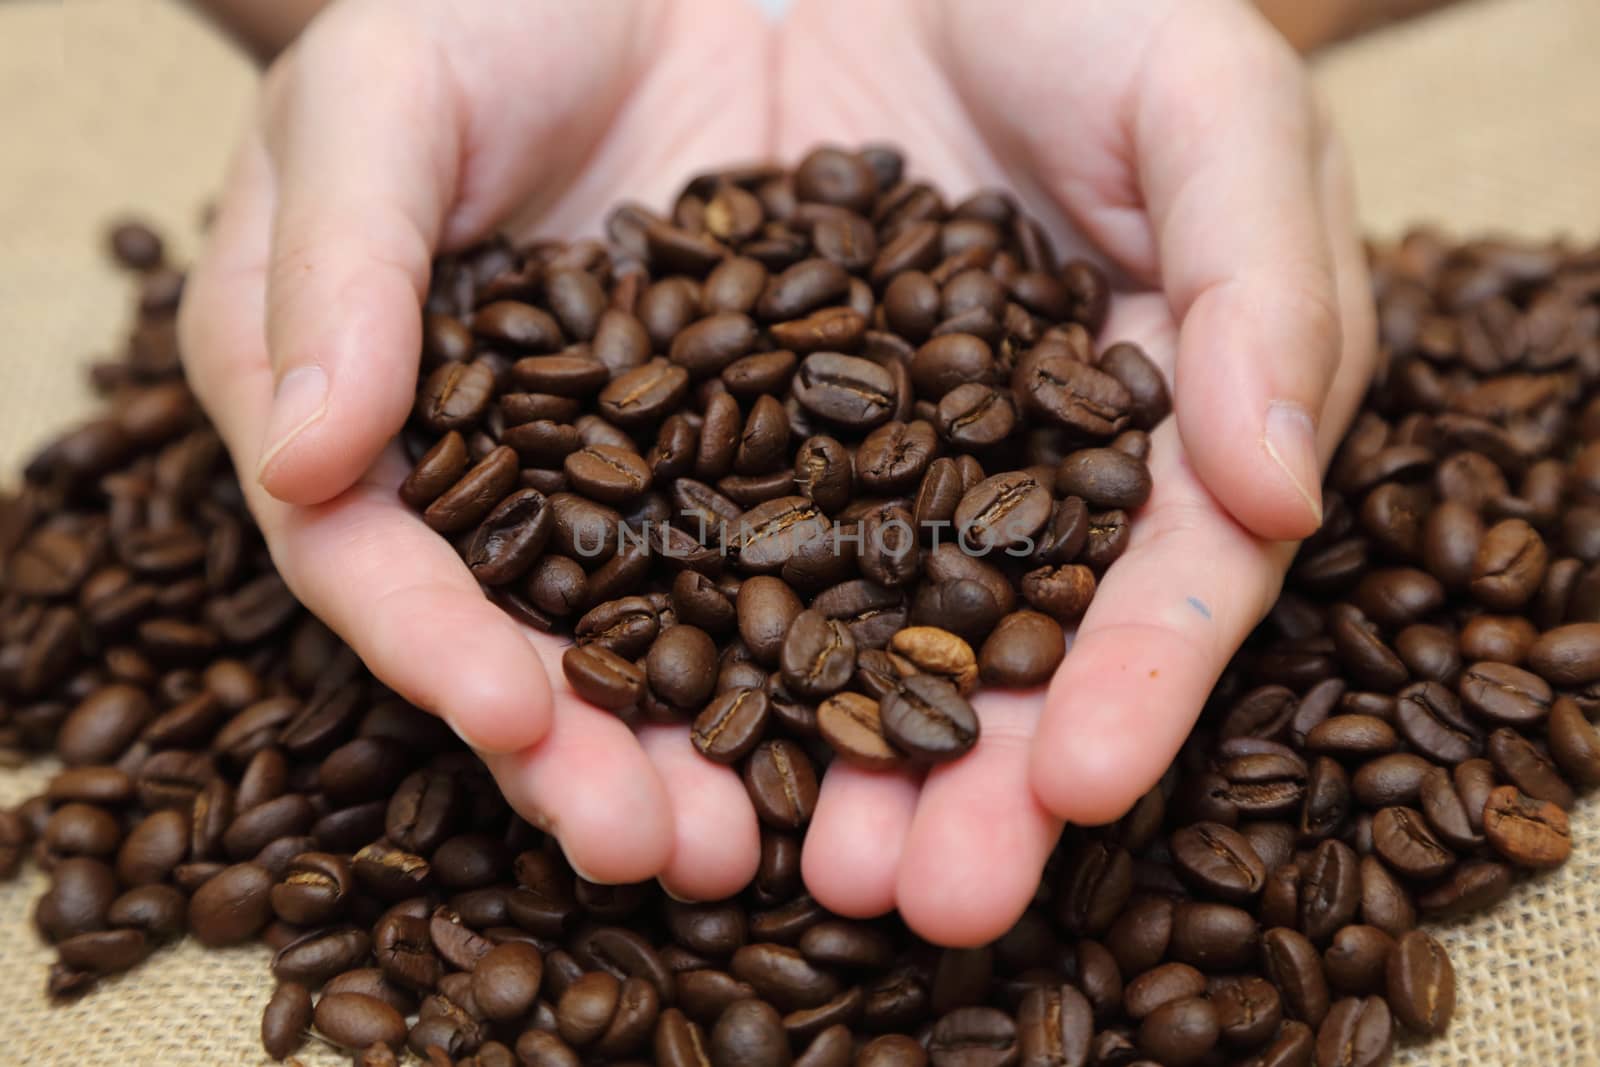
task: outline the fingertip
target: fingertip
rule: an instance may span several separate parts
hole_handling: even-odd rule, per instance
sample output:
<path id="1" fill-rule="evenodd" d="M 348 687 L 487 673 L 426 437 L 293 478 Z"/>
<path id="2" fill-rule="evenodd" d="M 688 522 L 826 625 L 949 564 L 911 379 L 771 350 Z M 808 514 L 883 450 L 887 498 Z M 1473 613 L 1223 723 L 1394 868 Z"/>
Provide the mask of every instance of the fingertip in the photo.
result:
<path id="1" fill-rule="evenodd" d="M 1030 866 L 1027 874 L 1021 873 L 1021 865 L 995 864 L 980 871 L 958 863 L 942 864 L 938 871 L 925 871 L 911 865 L 902 870 L 896 894 L 900 916 L 917 935 L 936 944 L 954 948 L 973 948 L 992 943 L 1013 927 L 1034 897 L 1041 871 Z"/>
<path id="2" fill-rule="evenodd" d="M 1064 822 L 1082 826 L 1102 825 L 1116 820 L 1126 813 L 1153 782 L 1146 782 L 1142 756 L 1116 740 L 1097 739 L 1092 743 L 1085 739 L 1064 743 L 1051 735 L 1058 731 L 1048 727 L 1041 730 L 1040 744 L 1031 757 L 1030 780 L 1037 800 L 1045 809 Z"/>
<path id="3" fill-rule="evenodd" d="M 658 877 L 669 894 L 680 900 L 719 900 L 735 895 L 754 878 L 760 861 L 760 833 L 756 814 L 739 776 L 730 768 L 707 761 L 694 749 L 684 727 L 648 727 L 639 733 L 639 742 L 661 777 L 671 801 L 673 832 L 671 856 Z"/>
<path id="4" fill-rule="evenodd" d="M 895 908 L 897 871 L 917 805 L 918 781 L 907 771 L 868 771 L 836 763 L 825 776 L 816 812 L 803 842 L 802 875 L 810 895 L 830 911 L 848 918 L 873 918 Z"/>

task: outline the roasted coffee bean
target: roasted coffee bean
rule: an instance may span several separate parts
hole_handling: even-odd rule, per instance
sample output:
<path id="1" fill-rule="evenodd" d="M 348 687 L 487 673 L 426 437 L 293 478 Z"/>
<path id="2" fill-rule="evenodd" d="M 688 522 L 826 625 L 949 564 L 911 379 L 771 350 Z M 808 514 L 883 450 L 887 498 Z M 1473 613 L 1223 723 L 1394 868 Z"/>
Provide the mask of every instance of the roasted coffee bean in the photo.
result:
<path id="1" fill-rule="evenodd" d="M 1140 1049 L 1161 1063 L 1181 1066 L 1199 1062 L 1212 1050 L 1219 1036 L 1219 1027 L 1215 1008 L 1206 998 L 1197 996 L 1174 1001 L 1156 1009 L 1140 1026 L 1137 1040 Z"/>
<path id="2" fill-rule="evenodd" d="M 313 1016 L 313 1008 L 311 996 L 306 987 L 296 982 L 281 982 L 276 988 L 263 1013 L 261 1028 L 262 1043 L 270 1057 L 281 1061 L 300 1048 L 304 1041 Z"/>
<path id="3" fill-rule="evenodd" d="M 951 760 L 964 754 L 977 742 L 979 723 L 971 707 L 950 682 L 930 675 L 918 674 L 906 679 L 880 702 L 880 714 L 885 738 L 896 748 L 915 761 L 929 763 Z"/>
<path id="4" fill-rule="evenodd" d="M 362 993 L 327 993 L 317 1001 L 313 1016 L 314 1025 L 321 1035 L 337 1046 L 350 1049 L 361 1049 L 377 1043 L 397 1050 L 406 1039 L 407 1027 L 399 1012 L 381 1000 Z"/>
<path id="5" fill-rule="evenodd" d="M 1138 345 L 1128 342 L 1121 342 L 1108 346 L 1099 356 L 1098 367 L 1121 383 L 1132 398 L 1130 424 L 1141 429 L 1152 429 L 1171 412 L 1171 401 L 1164 377 L 1156 366 Z M 1096 294 L 1090 298 L 1098 310 L 1077 313 L 1084 316 L 1076 319 L 1096 331 L 1096 318 L 1104 316 L 1105 296 L 1104 282 L 1100 282 L 1097 290 L 1092 283 L 1087 288 Z M 1088 267 L 1081 260 L 1069 265 L 1065 273 L 1070 287 L 1075 267 Z"/>
<path id="6" fill-rule="evenodd" d="M 715 645 L 704 631 L 692 626 L 678 625 L 665 629 L 652 645 L 646 659 L 646 680 L 652 693 L 660 700 L 675 708 L 687 710 L 699 708 L 712 692 L 715 681 L 717 654 Z"/>
<path id="7" fill-rule="evenodd" d="M 1487 749 L 1490 760 L 1499 775 L 1533 799 L 1551 803 L 1568 811 L 1577 803 L 1574 792 L 1549 759 L 1523 735 L 1505 727 L 1491 733 Z"/>
<path id="8" fill-rule="evenodd" d="M 1510 611 L 1521 607 L 1534 595 L 1543 579 L 1548 555 L 1543 539 L 1525 520 L 1513 518 L 1496 523 L 1485 532 L 1475 557 L 1469 589 L 1474 597 L 1493 610 Z"/>
<path id="9" fill-rule="evenodd" d="M 273 975 L 281 982 L 294 982 L 314 987 L 362 962 L 371 950 L 371 939 L 366 931 L 349 926 L 309 932 L 279 949 L 274 956 L 271 965 Z"/>
<path id="10" fill-rule="evenodd" d="M 1582 787 L 1593 787 L 1600 784 L 1600 730 L 1587 721 L 1575 700 L 1561 696 L 1554 703 L 1548 721 L 1547 739 L 1551 756 L 1565 777 L 1570 781 Z"/>
<path id="11" fill-rule="evenodd" d="M 961 1007 L 947 1014 L 935 1024 L 929 1036 L 927 1047 L 931 1063 L 940 1067 L 956 1064 L 971 1064 L 975 1067 L 998 1067 L 1003 1064 L 1016 1062 L 1020 1054 L 1016 1025 L 1012 1018 L 992 1007 Z"/>
<path id="12" fill-rule="evenodd" d="M 817 801 L 818 784 L 814 767 L 802 749 L 790 741 L 779 739 L 762 742 L 748 759 L 743 776 L 746 788 L 761 820 L 773 828 L 795 830 L 808 823 Z"/>
<path id="13" fill-rule="evenodd" d="M 1240 908 L 1214 903 L 1186 902 L 1177 905 L 1172 912 L 1171 934 L 1167 948 L 1172 958 L 1208 972 L 1245 968 L 1256 959 L 1259 941 L 1259 924 L 1249 913 Z"/>
<path id="14" fill-rule="evenodd" d="M 189 929 L 201 943 L 213 947 L 235 944 L 249 939 L 259 932 L 271 918 L 270 896 L 273 880 L 268 869 L 254 863 L 241 863 L 226 868 L 204 883 L 191 897 L 188 917 Z"/>
<path id="15" fill-rule="evenodd" d="M 887 420 L 896 409 L 897 391 L 893 377 L 886 369 L 868 360 L 832 352 L 817 352 L 809 355 L 801 362 L 793 382 L 793 396 L 806 411 L 849 430 L 859 431 L 871 428 Z"/>
<path id="16" fill-rule="evenodd" d="M 1249 900 L 1264 888 L 1267 873 L 1261 861 L 1247 840 L 1230 828 L 1215 823 L 1203 822 L 1176 831 L 1169 840 L 1173 859 L 1183 877 L 1197 886 L 1226 900 L 1235 901 Z"/>
<path id="17" fill-rule="evenodd" d="M 1376 1067 L 1389 1062 L 1394 1042 L 1393 1025 L 1388 1004 L 1378 995 L 1362 998 L 1350 997 L 1333 1004 L 1327 1017 L 1318 1029 L 1315 1056 L 1318 1067 Z"/>
<path id="18" fill-rule="evenodd" d="M 1549 868 L 1562 865 L 1571 853 L 1571 839 L 1568 817 L 1560 807 L 1548 801 L 1539 801 L 1525 795 L 1514 784 L 1497 787 L 1490 795 L 1483 812 L 1483 830 L 1491 846 L 1514 865 L 1532 868 Z"/>
<path id="19" fill-rule="evenodd" d="M 1027 544 L 1030 548 L 1034 537 L 1051 517 L 1052 503 L 1049 491 L 1026 472 L 1019 471 L 993 476 L 975 486 L 962 497 L 955 510 L 954 521 L 962 546 L 976 555 Z"/>
<path id="20" fill-rule="evenodd" d="M 715 763 L 734 764 L 752 751 L 762 738 L 769 718 L 770 703 L 766 694 L 759 689 L 743 686 L 721 691 L 694 720 L 691 737 L 696 748 Z"/>
<path id="21" fill-rule="evenodd" d="M 1062 496 L 1077 496 L 1096 509 L 1117 509 L 1130 510 L 1140 507 L 1148 498 L 1151 488 L 1151 478 L 1143 461 L 1112 448 L 1080 449 L 1066 457 L 1057 468 L 1054 486 L 1056 493 Z"/>
<path id="22" fill-rule="evenodd" d="M 1421 812 L 1409 807 L 1393 806 L 1382 809 L 1375 815 L 1372 828 L 1374 849 L 1388 865 L 1407 877 L 1422 879 L 1438 877 L 1457 861 L 1455 855 L 1433 834 Z"/>
<path id="23" fill-rule="evenodd" d="M 1051 420 L 1084 436 L 1100 438 L 1113 436 L 1127 425 L 1134 399 L 1117 379 L 1078 360 L 1063 344 L 1041 344 L 1019 363 L 1011 385 L 1029 413 Z"/>
<path id="24" fill-rule="evenodd" d="M 1022 584 L 1022 595 L 1030 606 L 1063 623 L 1076 622 L 1086 610 L 1095 592 L 1097 582 L 1089 567 L 1076 564 L 1066 564 L 1054 567 L 1044 567 L 1025 573 Z"/>
<path id="25" fill-rule="evenodd" d="M 1553 695 L 1548 685 L 1535 674 L 1501 663 L 1477 663 L 1466 669 L 1461 676 L 1459 686 L 1462 702 L 1470 712 L 1491 724 L 1524 727 L 1536 725 L 1547 715 Z"/>
<path id="26" fill-rule="evenodd" d="M 631 661 L 623 658 L 601 643 L 571 647 L 562 657 L 563 672 L 569 683 L 580 697 L 601 708 L 617 711 L 630 707 L 637 703 L 644 693 L 645 673 Z"/>
<path id="27" fill-rule="evenodd" d="M 1472 758 L 1481 752 L 1483 743 L 1482 733 L 1463 713 L 1460 703 L 1452 692 L 1438 683 L 1426 682 L 1409 686 L 1398 694 L 1395 716 L 1398 730 L 1410 745 L 1430 759 L 1444 763 L 1458 763 Z"/>
<path id="28" fill-rule="evenodd" d="M 1262 937 L 1262 960 L 1266 976 L 1282 993 L 1284 1007 L 1288 1015 L 1312 1026 L 1320 1026 L 1330 1007 L 1329 993 L 1318 953 L 1309 940 L 1297 932 L 1280 927 L 1269 930 Z"/>
<path id="29" fill-rule="evenodd" d="M 803 697 L 817 699 L 829 696 L 848 684 L 855 670 L 856 648 L 854 639 L 846 625 L 813 609 L 801 613 L 792 620 L 780 654 L 780 666 L 785 684 L 791 692 Z"/>
<path id="30" fill-rule="evenodd" d="M 880 769 L 898 765 L 902 760 L 900 753 L 890 745 L 884 734 L 879 702 L 861 694 L 845 692 L 827 698 L 818 709 L 817 723 L 820 734 L 839 757 L 853 764 L 872 769 Z"/>
<path id="31" fill-rule="evenodd" d="M 1447 1027 L 1455 1007 L 1455 975 L 1447 953 L 1431 936 L 1421 931 L 1411 931 L 1398 938 L 1388 960 L 1386 986 L 1388 1004 L 1401 1023 L 1410 1029 L 1425 1035 L 1438 1035 Z"/>
<path id="32" fill-rule="evenodd" d="M 1053 618 L 1035 611 L 1019 611 L 1002 617 L 983 644 L 978 655 L 978 668 L 983 682 L 1003 688 L 1030 688 L 1047 683 L 1066 654 L 1065 639 L 1060 626 Z"/>

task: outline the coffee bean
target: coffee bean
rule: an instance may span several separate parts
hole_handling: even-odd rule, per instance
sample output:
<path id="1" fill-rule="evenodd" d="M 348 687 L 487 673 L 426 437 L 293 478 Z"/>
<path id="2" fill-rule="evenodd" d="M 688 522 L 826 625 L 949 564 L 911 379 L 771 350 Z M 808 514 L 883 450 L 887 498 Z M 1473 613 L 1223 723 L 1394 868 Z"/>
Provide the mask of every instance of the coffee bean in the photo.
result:
<path id="1" fill-rule="evenodd" d="M 1579 786 L 1592 787 L 1600 783 L 1600 732 L 1587 720 L 1575 701 L 1562 696 L 1554 702 L 1548 722 L 1548 743 L 1551 755 L 1565 777 Z"/>
<path id="2" fill-rule="evenodd" d="M 623 658 L 601 643 L 571 647 L 562 657 L 563 672 L 575 692 L 590 703 L 607 710 L 620 711 L 637 703 L 643 694 L 645 685 L 645 673 L 631 661 Z"/>
<path id="3" fill-rule="evenodd" d="M 1280 927 L 1269 930 L 1262 937 L 1262 960 L 1266 977 L 1281 991 L 1287 1015 L 1313 1026 L 1320 1026 L 1327 1015 L 1330 1005 L 1329 993 L 1319 956 L 1310 941 L 1295 931 Z"/>
<path id="4" fill-rule="evenodd" d="M 1522 519 L 1505 519 L 1489 528 L 1483 537 L 1474 560 L 1470 589 L 1474 597 L 1490 609 L 1506 611 L 1518 609 L 1533 596 L 1543 578 L 1548 556 L 1546 547 L 1538 532 Z"/>
<path id="5" fill-rule="evenodd" d="M 745 686 L 723 690 L 712 700 L 694 721 L 691 738 L 697 750 L 715 762 L 733 765 L 753 750 L 763 737 L 769 716 L 770 703 L 766 694 L 759 689 Z"/>
<path id="6" fill-rule="evenodd" d="M 1483 828 L 1490 845 L 1505 858 L 1519 866 L 1533 868 L 1550 868 L 1562 865 L 1571 853 L 1571 841 L 1568 817 L 1560 807 L 1547 801 L 1539 801 L 1525 795 L 1513 785 L 1497 787 L 1489 796 L 1483 815 Z"/>
<path id="7" fill-rule="evenodd" d="M 264 1011 L 261 1026 L 262 1043 L 270 1057 L 281 1061 L 299 1049 L 303 1043 L 313 1016 L 312 998 L 305 986 L 295 982 L 282 982 L 276 988 Z"/>
<path id="8" fill-rule="evenodd" d="M 1111 437 L 1126 426 L 1133 403 L 1132 396 L 1116 378 L 1079 361 L 1063 344 L 1041 344 L 1020 362 L 1012 380 L 1012 386 L 1027 411 L 1089 437 Z"/>
<path id="9" fill-rule="evenodd" d="M 1202 822 L 1176 831 L 1171 838 L 1170 845 L 1174 861 L 1183 876 L 1197 886 L 1226 900 L 1234 901 L 1247 900 L 1259 893 L 1265 884 L 1267 871 L 1251 845 L 1237 832 L 1219 824 Z"/>
<path id="10" fill-rule="evenodd" d="M 1493 724 L 1525 727 L 1535 725 L 1548 714 L 1552 693 L 1548 685 L 1535 674 L 1501 663 L 1478 663 L 1463 672 L 1459 685 L 1463 705 L 1478 717 Z"/>
<path id="11" fill-rule="evenodd" d="M 793 383 L 793 395 L 806 411 L 849 430 L 869 429 L 887 420 L 895 411 L 897 392 L 893 377 L 884 368 L 867 360 L 837 353 L 817 352 L 809 355 L 802 361 Z"/>
<path id="12" fill-rule="evenodd" d="M 253 937 L 271 918 L 270 896 L 273 880 L 268 869 L 254 863 L 241 863 L 226 868 L 199 888 L 191 898 L 188 920 L 191 932 L 204 945 L 216 947 L 239 943 Z"/>
<path id="13" fill-rule="evenodd" d="M 1388 1004 L 1403 1025 L 1424 1035 L 1438 1035 L 1447 1027 L 1455 1007 L 1455 976 L 1448 955 L 1435 939 L 1421 931 L 1411 931 L 1399 937 L 1388 959 L 1386 986 Z"/>
<path id="14" fill-rule="evenodd" d="M 978 739 L 979 723 L 971 707 L 952 684 L 940 678 L 920 673 L 906 679 L 879 704 L 884 738 L 914 761 L 928 763 L 941 762 L 957 758 L 972 748 Z"/>
<path id="15" fill-rule="evenodd" d="M 750 756 L 743 774 L 745 785 L 758 814 L 764 823 L 778 829 L 799 829 L 809 821 L 817 800 L 818 786 L 815 770 L 804 752 L 792 742 L 780 739 L 763 742 Z"/>
<path id="16" fill-rule="evenodd" d="M 1498 774 L 1531 798 L 1552 803 L 1568 811 L 1576 804 L 1576 796 L 1549 758 L 1522 735 L 1510 729 L 1502 728 L 1491 733 L 1487 749 L 1490 760 Z"/>
<path id="17" fill-rule="evenodd" d="M 1026 472 L 1010 472 L 988 478 L 967 492 L 956 507 L 954 518 L 962 545 L 977 554 L 1031 544 L 1032 539 L 1050 518 L 1052 503 L 1049 491 Z"/>
<path id="18" fill-rule="evenodd" d="M 1142 506 L 1148 498 L 1151 488 L 1151 478 L 1143 461 L 1112 448 L 1092 448 L 1078 450 L 1066 457 L 1056 469 L 1054 488 L 1059 495 L 1078 497 L 1097 509 L 1132 509 Z"/>
<path id="19" fill-rule="evenodd" d="M 504 1022 L 522 1017 L 532 1005 L 538 994 L 543 968 L 542 955 L 531 945 L 513 942 L 496 946 L 479 960 L 472 973 L 473 999 L 486 1018 L 493 1021 Z"/>
<path id="20" fill-rule="evenodd" d="M 404 1020 L 393 1007 L 371 996 L 358 993 L 335 993 L 324 995 L 316 1004 L 313 1016 L 314 1024 L 322 1036 L 341 1048 L 358 1049 L 381 1043 L 397 1050 L 405 1039 L 407 1030 Z"/>
<path id="21" fill-rule="evenodd" d="M 930 1033 L 927 1047 L 931 1063 L 938 1067 L 953 1067 L 957 1065 L 976 1067 L 995 1067 L 1016 1061 L 1020 1053 L 1015 1023 L 1010 1017 L 995 1009 L 986 1007 L 963 1007 L 949 1013 L 937 1022 Z"/>
<path id="22" fill-rule="evenodd" d="M 1003 688 L 1032 688 L 1047 683 L 1065 655 L 1065 640 L 1060 625 L 1048 616 L 1034 611 L 1019 611 L 1002 617 L 983 644 L 978 655 L 978 666 L 983 682 Z"/>
<path id="23" fill-rule="evenodd" d="M 780 653 L 780 665 L 785 685 L 797 695 L 810 698 L 824 698 L 848 685 L 855 669 L 856 645 L 849 629 L 841 622 L 813 609 L 801 613 L 793 619 Z"/>
<path id="24" fill-rule="evenodd" d="M 1394 806 L 1379 810 L 1373 821 L 1373 847 L 1386 863 L 1402 874 L 1417 879 L 1432 878 L 1444 873 L 1455 863 L 1456 857 L 1431 831 L 1421 812 L 1409 807 Z"/>
<path id="25" fill-rule="evenodd" d="M 715 645 L 704 631 L 684 624 L 666 628 L 652 645 L 646 659 L 646 677 L 650 690 L 658 699 L 675 708 L 686 710 L 698 709 L 711 694 L 715 681 L 717 655 Z"/>
<path id="26" fill-rule="evenodd" d="M 1215 1008 L 1203 997 L 1195 996 L 1171 1002 L 1159 1008 L 1143 1021 L 1138 1032 L 1138 1044 L 1140 1049 L 1163 1064 L 1185 1065 L 1199 1062 L 1212 1050 L 1220 1034 Z"/>
<path id="27" fill-rule="evenodd" d="M 1393 1025 L 1388 1004 L 1378 995 L 1362 998 L 1348 997 L 1333 1004 L 1327 1017 L 1319 1028 L 1315 1052 L 1317 1067 L 1376 1067 L 1389 1062 L 1394 1042 Z"/>

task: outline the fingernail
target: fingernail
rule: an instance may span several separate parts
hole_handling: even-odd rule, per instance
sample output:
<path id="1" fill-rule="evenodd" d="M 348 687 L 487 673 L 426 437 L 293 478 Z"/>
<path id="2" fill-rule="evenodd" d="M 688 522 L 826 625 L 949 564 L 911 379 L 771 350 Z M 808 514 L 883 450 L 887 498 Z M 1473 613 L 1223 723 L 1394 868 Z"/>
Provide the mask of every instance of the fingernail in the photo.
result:
<path id="1" fill-rule="evenodd" d="M 1287 475 L 1319 526 L 1323 516 L 1320 489 L 1320 467 L 1317 456 L 1315 430 L 1311 417 L 1299 404 L 1278 400 L 1269 406 L 1262 443 L 1267 453 Z"/>
<path id="2" fill-rule="evenodd" d="M 326 411 L 328 387 L 327 376 L 321 367 L 313 364 L 291 370 L 282 378 L 276 389 L 265 439 L 268 443 L 258 467 L 258 479 L 275 458 L 309 426 L 318 420 Z"/>

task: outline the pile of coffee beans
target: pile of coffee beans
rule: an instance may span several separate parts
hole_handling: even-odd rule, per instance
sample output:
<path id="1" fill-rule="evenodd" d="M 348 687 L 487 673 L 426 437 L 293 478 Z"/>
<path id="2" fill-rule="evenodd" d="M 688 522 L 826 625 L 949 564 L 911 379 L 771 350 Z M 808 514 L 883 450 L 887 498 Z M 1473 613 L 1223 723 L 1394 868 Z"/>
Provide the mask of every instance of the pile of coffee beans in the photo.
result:
<path id="1" fill-rule="evenodd" d="M 980 726 L 966 698 L 978 686 L 1042 686 L 1065 653 L 1061 626 L 1081 618 L 1103 573 L 1128 543 L 1129 514 L 1149 497 L 1148 431 L 1171 410 L 1163 376 L 1136 345 L 1094 346 L 1109 309 L 1106 278 L 1087 261 L 1059 265 L 1041 229 L 1002 192 L 982 191 L 952 206 L 931 185 L 906 179 L 896 151 L 815 149 L 793 171 L 749 166 L 692 180 L 665 217 L 628 203 L 609 216 L 608 241 L 486 246 L 438 263 L 427 305 L 422 379 L 407 440 L 417 464 L 400 495 L 460 552 L 488 593 L 526 624 L 575 636 L 563 670 L 578 694 L 632 722 L 691 721 L 697 749 L 715 762 L 740 763 L 764 818 L 795 829 L 811 801 L 774 810 L 763 784 L 814 795 L 815 770 L 793 739 L 820 736 L 834 756 L 871 767 L 953 760 L 974 746 Z"/>
<path id="2" fill-rule="evenodd" d="M 1571 852 L 1567 808 L 1600 778 L 1600 256 L 1560 248 L 1448 243 L 1423 233 L 1374 254 L 1385 357 L 1366 404 L 1329 472 L 1324 528 L 1303 548 L 1280 600 L 1226 674 L 1169 774 L 1115 825 L 1066 832 L 1029 909 L 996 943 L 946 950 L 916 939 L 894 915 L 866 922 L 832 916 L 805 894 L 799 871 L 804 790 L 835 751 L 869 763 L 944 754 L 952 722 L 907 711 L 896 734 L 883 729 L 891 699 L 933 707 L 979 678 L 1025 676 L 1030 664 L 970 652 L 903 606 L 879 641 L 872 615 L 816 608 L 835 583 L 795 589 L 784 572 L 712 576 L 684 566 L 663 601 L 645 594 L 578 629 L 647 636 L 583 645 L 593 693 L 627 690 L 615 709 L 690 706 L 690 661 L 723 659 L 695 727 L 703 748 L 730 753 L 757 744 L 744 766 L 763 819 L 760 874 L 736 899 L 698 904 L 671 901 L 656 885 L 599 886 L 574 874 L 551 839 L 509 811 L 481 764 L 439 722 L 388 693 L 328 631 L 298 607 L 274 573 L 217 439 L 178 376 L 171 319 L 182 278 L 163 268 L 154 236 L 116 242 L 143 274 L 139 316 L 124 360 L 94 368 L 108 412 L 59 439 L 29 466 L 24 490 L 0 506 L 0 746 L 53 753 L 66 765 L 42 795 L 0 815 L 0 873 L 31 859 L 51 874 L 33 919 L 59 955 L 46 980 L 54 996 L 76 996 L 186 933 L 206 946 L 265 941 L 276 987 L 262 1019 L 262 1044 L 278 1059 L 317 1039 L 372 1067 L 406 1056 L 478 1067 L 854 1065 L 1378 1067 L 1401 1031 L 1435 1036 L 1447 1027 L 1458 995 L 1449 956 L 1419 924 L 1492 907 L 1522 871 L 1559 866 Z M 492 589 L 544 616 L 580 619 L 596 574 L 568 556 L 573 594 L 564 616 L 534 602 L 525 578 Z M 768 597 L 812 595 L 812 610 L 776 623 L 743 603 L 753 583 Z M 553 260 L 623 254 L 596 244 L 588 253 L 526 250 L 519 266 L 549 293 Z M 547 550 L 561 535 L 561 507 L 609 507 L 546 485 Z M 707 191 L 701 244 L 724 226 L 735 183 Z M 994 630 L 1059 634 L 1047 613 L 1003 613 Z M 850 671 L 832 661 L 837 621 L 857 644 Z M 482 495 L 484 516 L 516 488 Z M 759 693 L 766 716 L 740 710 Z"/>

